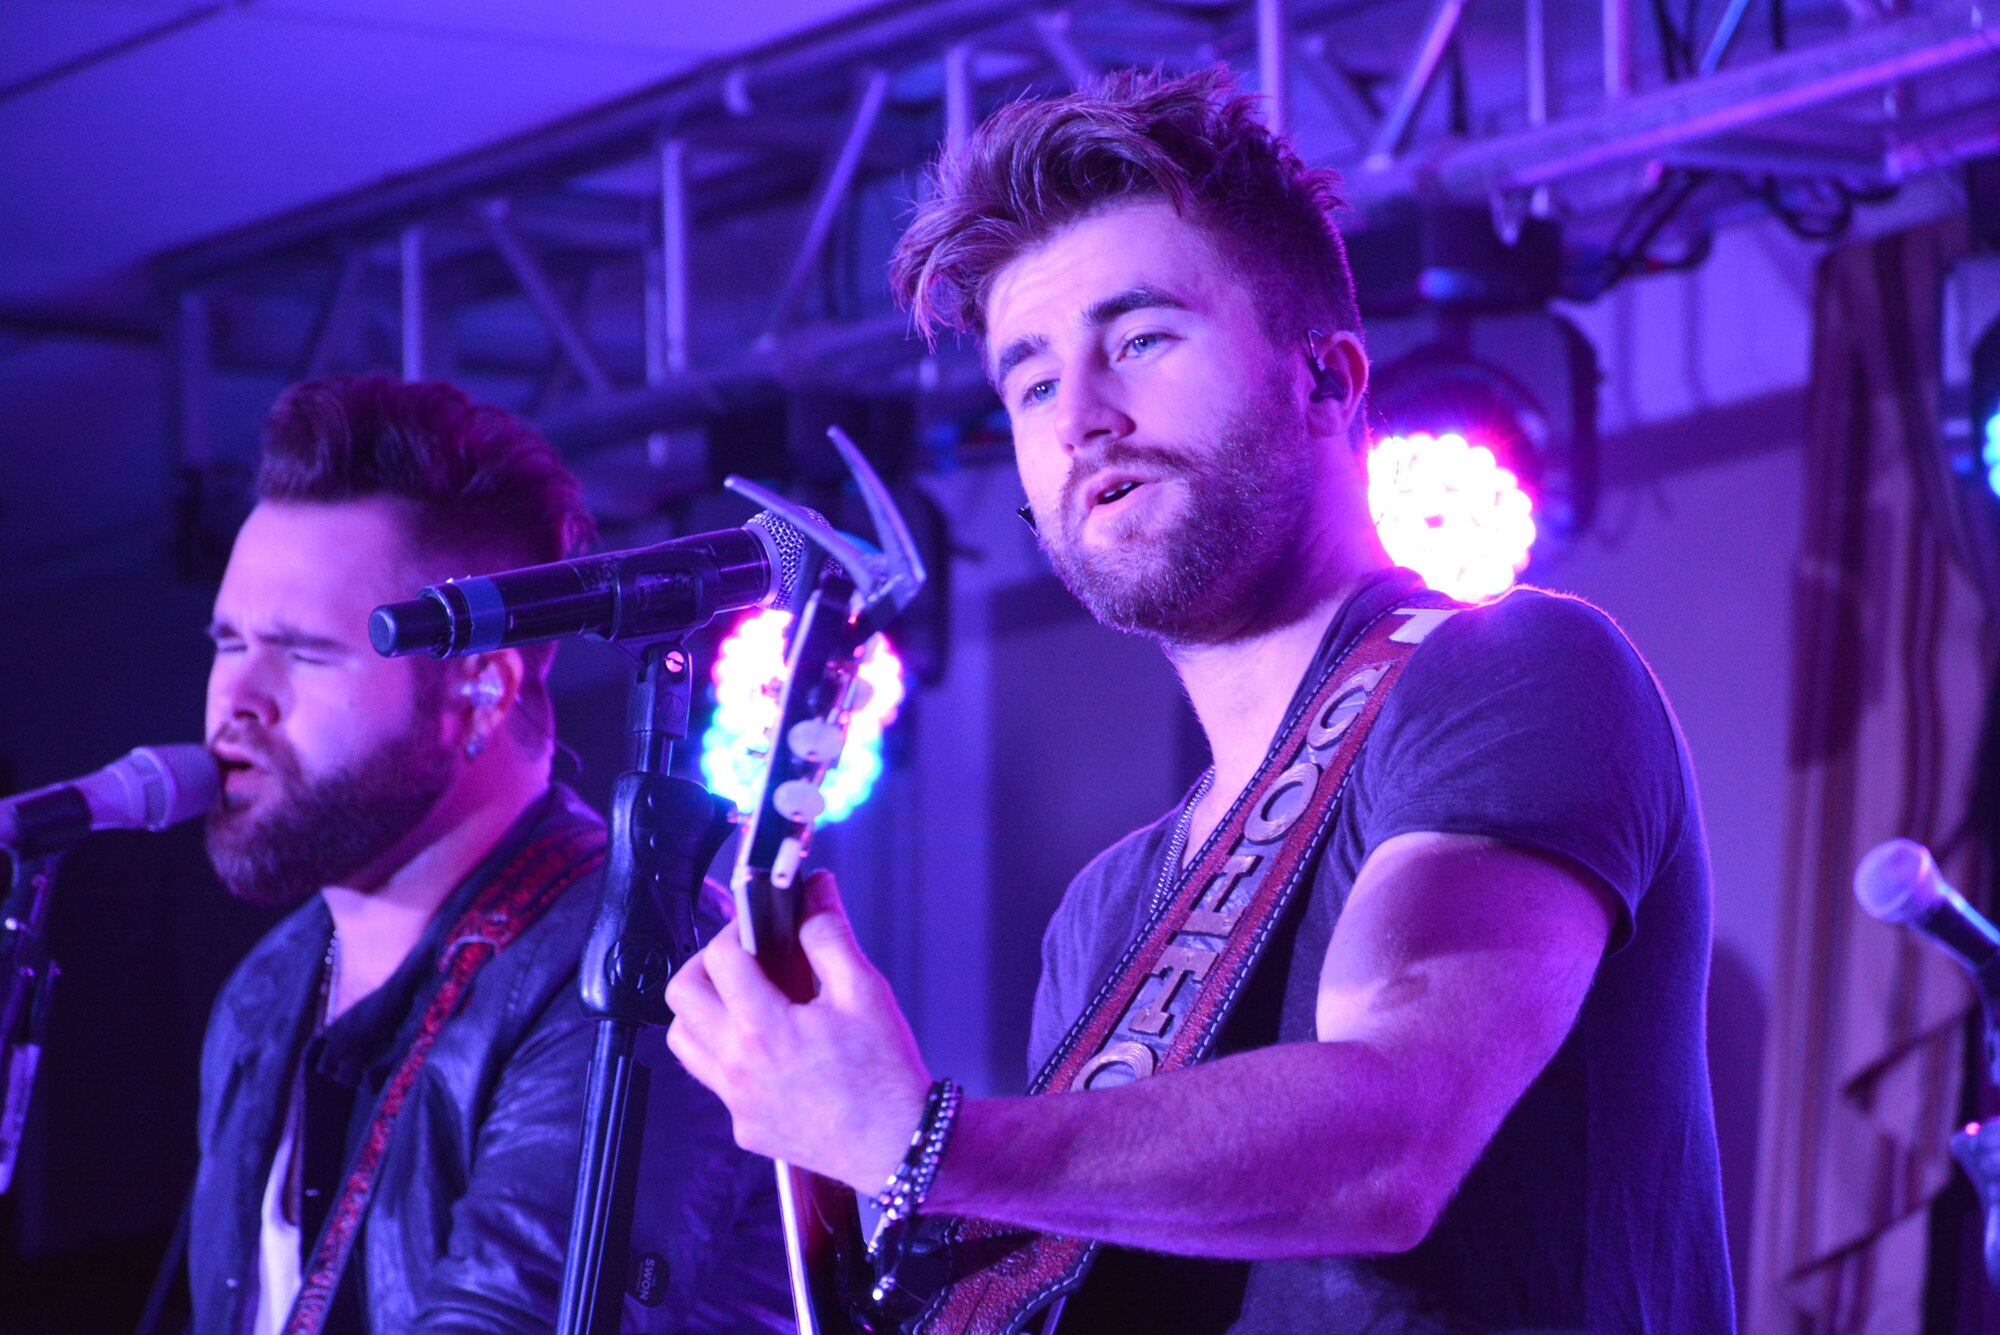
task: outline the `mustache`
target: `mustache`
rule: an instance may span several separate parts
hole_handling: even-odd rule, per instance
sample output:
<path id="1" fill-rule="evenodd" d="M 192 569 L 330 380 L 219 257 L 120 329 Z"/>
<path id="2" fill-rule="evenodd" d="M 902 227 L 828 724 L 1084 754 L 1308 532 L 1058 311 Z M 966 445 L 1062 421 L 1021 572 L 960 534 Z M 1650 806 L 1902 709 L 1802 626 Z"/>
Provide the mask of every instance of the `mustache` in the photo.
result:
<path id="1" fill-rule="evenodd" d="M 266 768 L 289 771 L 293 759 L 289 749 L 262 728 L 226 724 L 207 740 L 207 746 L 212 753 L 219 746 L 227 746 L 234 751 L 247 755 Z"/>
<path id="2" fill-rule="evenodd" d="M 1062 499 L 1065 513 L 1073 508 L 1078 495 L 1091 477 L 1105 468 L 1136 465 L 1149 466 L 1165 474 L 1175 474 L 1187 471 L 1186 461 L 1176 452 L 1162 447 L 1119 441 L 1078 455 L 1072 462 L 1062 489 Z"/>

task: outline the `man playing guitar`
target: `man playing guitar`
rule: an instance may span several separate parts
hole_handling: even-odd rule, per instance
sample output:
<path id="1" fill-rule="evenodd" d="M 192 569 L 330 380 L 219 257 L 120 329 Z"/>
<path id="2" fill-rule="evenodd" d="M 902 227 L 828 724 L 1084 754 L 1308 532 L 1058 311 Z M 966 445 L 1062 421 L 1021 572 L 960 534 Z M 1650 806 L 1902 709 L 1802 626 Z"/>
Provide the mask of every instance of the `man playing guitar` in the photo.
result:
<path id="1" fill-rule="evenodd" d="M 856 947 L 829 874 L 808 878 L 799 938 L 820 990 L 801 1004 L 772 985 L 732 932 L 717 937 L 670 985 L 673 1052 L 730 1107 L 739 1144 L 847 1184 L 899 1215 L 959 1216 L 1108 1244 L 1062 1314 L 1063 1331 L 1726 1332 L 1734 1327 L 1703 1035 L 1710 918 L 1706 846 L 1683 741 L 1648 669 L 1608 618 L 1577 600 L 1526 590 L 1465 610 L 1426 594 L 1382 552 L 1367 507 L 1362 410 L 1368 370 L 1328 172 L 1307 169 L 1220 72 L 1173 80 L 1124 74 L 1089 92 L 1006 107 L 947 160 L 898 251 L 891 279 L 923 328 L 972 330 L 1012 421 L 1018 467 L 1042 544 L 1063 581 L 1099 621 L 1160 642 L 1211 744 L 1213 769 L 1183 806 L 1107 850 L 1074 881 L 1046 935 L 1032 1058 L 1064 1095 L 964 1100 L 931 1075 L 884 980 Z M 1230 888 L 1258 858 L 1230 848 L 1315 814 L 1292 894 L 1249 946 L 1258 962 L 1213 1000 L 1226 926 L 1257 906 Z M 1198 1063 L 1160 1055 L 1204 1006 L 1220 1017 Z M 1133 1004 L 1084 1037 L 1119 977 L 1134 980 Z M 1323 792 L 1311 788 L 1350 723 L 1356 748 Z M 1374 676 L 1349 671 L 1373 648 L 1401 654 Z M 1364 719 L 1339 710 L 1375 685 Z M 1171 943 L 1151 957 L 1133 947 L 1152 932 Z M 923 1318 L 952 1329 L 943 1301 Z"/>

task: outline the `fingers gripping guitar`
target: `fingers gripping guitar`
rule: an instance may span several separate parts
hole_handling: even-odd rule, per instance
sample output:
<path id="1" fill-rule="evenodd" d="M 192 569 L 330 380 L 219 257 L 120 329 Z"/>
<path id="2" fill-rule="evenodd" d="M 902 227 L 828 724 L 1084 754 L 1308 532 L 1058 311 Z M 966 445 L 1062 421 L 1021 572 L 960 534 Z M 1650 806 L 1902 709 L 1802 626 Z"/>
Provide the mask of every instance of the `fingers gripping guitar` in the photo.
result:
<path id="1" fill-rule="evenodd" d="M 733 931 L 722 932 L 672 980 L 666 997 L 676 1017 L 667 1034 L 669 1047 L 689 1072 L 721 1099 L 731 1113 L 737 1143 L 746 1149 L 823 1174 L 867 1194 L 875 1192 L 896 1167 L 921 1116 L 931 1077 L 885 979 L 857 946 L 832 874 L 819 870 L 805 880 L 798 941 L 820 989 L 808 1002 L 794 1002 L 770 980 Z"/>

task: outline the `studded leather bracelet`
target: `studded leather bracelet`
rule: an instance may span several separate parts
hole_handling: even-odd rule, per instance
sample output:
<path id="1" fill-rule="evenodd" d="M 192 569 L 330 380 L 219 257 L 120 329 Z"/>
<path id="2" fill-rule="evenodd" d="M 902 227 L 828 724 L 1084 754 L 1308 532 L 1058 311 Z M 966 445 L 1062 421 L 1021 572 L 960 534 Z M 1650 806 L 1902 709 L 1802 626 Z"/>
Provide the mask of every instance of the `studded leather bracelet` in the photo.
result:
<path id="1" fill-rule="evenodd" d="M 935 1180 L 945 1146 L 963 1099 L 963 1089 L 950 1078 L 940 1078 L 931 1084 L 919 1123 L 912 1136 L 909 1148 L 882 1191 L 872 1199 L 881 1214 L 866 1244 L 870 1259 L 879 1257 L 885 1242 L 896 1226 L 914 1217 L 921 1208 Z"/>

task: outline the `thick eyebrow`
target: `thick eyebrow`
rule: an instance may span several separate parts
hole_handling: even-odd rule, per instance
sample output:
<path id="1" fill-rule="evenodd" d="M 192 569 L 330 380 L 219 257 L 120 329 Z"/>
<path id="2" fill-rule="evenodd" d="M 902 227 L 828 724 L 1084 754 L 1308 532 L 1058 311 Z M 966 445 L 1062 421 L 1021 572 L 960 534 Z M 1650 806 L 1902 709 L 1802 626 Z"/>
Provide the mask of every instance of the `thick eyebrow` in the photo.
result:
<path id="1" fill-rule="evenodd" d="M 1189 309 L 1188 303 L 1175 296 L 1159 289 L 1141 285 L 1100 300 L 1086 310 L 1082 324 L 1089 328 L 1100 328 L 1133 311 L 1159 308 L 1181 310 Z"/>
<path id="2" fill-rule="evenodd" d="M 1187 302 L 1161 289 L 1140 285 L 1099 300 L 1086 309 L 1081 320 L 1083 327 L 1091 329 L 1101 328 L 1132 312 L 1148 309 L 1190 310 Z M 996 387 L 1004 385 L 1011 372 L 1022 362 L 1048 349 L 1049 341 L 1045 336 L 1032 335 L 1012 340 L 996 358 L 993 382 Z"/>
<path id="3" fill-rule="evenodd" d="M 1049 341 L 1045 336 L 1035 335 L 1015 339 L 1006 346 L 996 360 L 992 384 L 997 388 L 1004 386 L 1012 371 L 1024 361 L 1048 349 Z"/>
<path id="4" fill-rule="evenodd" d="M 252 637 L 262 644 L 281 649 L 298 649 L 320 652 L 344 651 L 350 646 L 336 638 L 312 633 L 287 622 L 278 622 L 267 630 L 256 632 Z M 207 635 L 213 641 L 219 641 L 226 637 L 240 637 L 240 632 L 232 623 L 217 619 L 207 629 Z"/>

